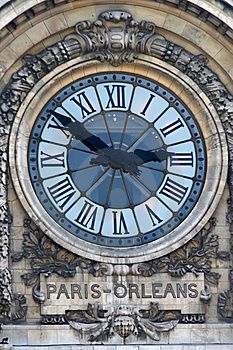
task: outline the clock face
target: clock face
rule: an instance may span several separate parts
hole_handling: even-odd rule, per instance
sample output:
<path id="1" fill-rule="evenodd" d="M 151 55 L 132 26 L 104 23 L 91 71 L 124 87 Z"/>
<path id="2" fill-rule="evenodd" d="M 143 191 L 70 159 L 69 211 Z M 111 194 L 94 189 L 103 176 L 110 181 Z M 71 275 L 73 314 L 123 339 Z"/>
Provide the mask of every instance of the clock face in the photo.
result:
<path id="1" fill-rule="evenodd" d="M 141 245 L 154 241 L 166 235 L 176 228 L 190 215 L 195 215 L 194 209 L 204 185 L 207 162 L 203 137 L 194 117 L 187 108 L 175 95 L 152 81 L 135 75 L 123 74 L 98 74 L 78 81 L 62 90 L 46 105 L 38 117 L 31 132 L 28 153 L 28 163 L 31 181 L 37 197 L 48 214 L 66 231 L 83 240 L 103 246 L 118 247 L 129 247 Z"/>

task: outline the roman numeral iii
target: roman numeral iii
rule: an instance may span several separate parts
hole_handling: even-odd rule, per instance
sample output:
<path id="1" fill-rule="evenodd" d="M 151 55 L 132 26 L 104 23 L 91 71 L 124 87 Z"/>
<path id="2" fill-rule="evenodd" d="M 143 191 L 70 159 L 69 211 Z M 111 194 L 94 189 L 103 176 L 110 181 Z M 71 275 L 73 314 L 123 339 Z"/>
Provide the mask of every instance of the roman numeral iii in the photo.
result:
<path id="1" fill-rule="evenodd" d="M 170 166 L 189 166 L 193 167 L 193 152 L 188 152 L 190 153 L 176 153 L 176 154 L 171 156 L 170 159 Z"/>

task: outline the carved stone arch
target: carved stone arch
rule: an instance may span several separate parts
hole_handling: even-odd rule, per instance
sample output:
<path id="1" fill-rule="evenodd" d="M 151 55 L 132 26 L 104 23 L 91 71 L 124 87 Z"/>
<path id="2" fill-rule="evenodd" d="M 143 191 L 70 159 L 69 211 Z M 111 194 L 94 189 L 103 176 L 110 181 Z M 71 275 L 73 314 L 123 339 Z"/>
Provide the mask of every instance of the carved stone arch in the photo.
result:
<path id="1" fill-rule="evenodd" d="M 0 247 L 1 259 L 3 268 L 0 272 L 0 299 L 6 314 L 8 311 L 10 302 L 12 297 L 10 272 L 8 266 L 9 244 L 9 211 L 7 201 L 7 178 L 8 174 L 7 147 L 12 123 L 17 114 L 19 108 L 34 85 L 56 67 L 74 58 L 86 55 L 87 58 L 96 58 L 102 62 L 108 62 L 114 66 L 118 66 L 124 62 L 134 62 L 140 54 L 154 57 L 176 67 L 196 83 L 202 91 L 206 94 L 218 113 L 223 125 L 228 140 L 229 150 L 229 171 L 230 201 L 231 213 L 233 213 L 233 188 L 230 184 L 233 184 L 233 98 L 218 77 L 208 66 L 207 58 L 199 55 L 196 56 L 157 33 L 155 24 L 147 21 L 136 22 L 130 13 L 123 11 L 107 11 L 100 14 L 98 20 L 92 22 L 88 21 L 79 22 L 76 26 L 76 32 L 59 42 L 35 55 L 24 57 L 25 63 L 11 78 L 9 83 L 3 91 L 0 98 L 0 164 L 1 168 L 0 179 L 0 188 L 2 196 L 0 203 L 1 236 Z M 111 35 L 112 27 L 119 28 L 116 36 Z M 233 226 L 230 233 L 233 234 Z"/>

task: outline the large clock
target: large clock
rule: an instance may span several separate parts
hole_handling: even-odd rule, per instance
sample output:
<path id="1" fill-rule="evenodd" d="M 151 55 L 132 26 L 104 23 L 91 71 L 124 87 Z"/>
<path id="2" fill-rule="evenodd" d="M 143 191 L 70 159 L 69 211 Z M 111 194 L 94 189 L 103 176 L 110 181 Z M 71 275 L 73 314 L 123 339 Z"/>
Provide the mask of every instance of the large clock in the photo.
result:
<path id="1" fill-rule="evenodd" d="M 144 260 L 147 255 L 159 250 L 164 244 L 171 250 L 177 237 L 182 233 L 183 237 L 195 228 L 195 219 L 204 208 L 203 190 L 208 184 L 208 160 L 205 137 L 197 120 L 191 110 L 170 90 L 150 79 L 134 74 L 112 72 L 107 74 L 96 74 L 85 77 L 67 86 L 54 95 L 44 106 L 35 119 L 28 135 L 25 159 L 28 179 L 31 189 L 28 200 L 40 210 L 40 220 L 44 226 L 49 222 L 46 231 L 58 232 L 59 241 L 71 243 L 71 249 L 89 257 L 99 253 L 100 260 L 109 260 L 115 262 Z"/>

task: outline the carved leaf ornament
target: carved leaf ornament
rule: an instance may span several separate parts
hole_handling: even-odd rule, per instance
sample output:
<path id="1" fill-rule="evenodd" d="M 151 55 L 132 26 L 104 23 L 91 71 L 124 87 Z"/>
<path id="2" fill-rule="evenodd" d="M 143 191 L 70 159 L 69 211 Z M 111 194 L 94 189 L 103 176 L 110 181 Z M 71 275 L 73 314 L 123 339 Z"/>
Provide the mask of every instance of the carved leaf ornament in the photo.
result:
<path id="1" fill-rule="evenodd" d="M 230 210 L 229 221 L 232 222 L 233 202 L 233 98 L 218 78 L 208 67 L 207 59 L 201 55 L 196 56 L 157 33 L 155 23 L 144 21 L 136 22 L 128 11 L 107 11 L 100 14 L 97 21 L 87 21 L 79 22 L 76 26 L 76 32 L 70 35 L 61 41 L 33 56 L 28 55 L 24 59 L 25 63 L 12 77 L 0 97 L 0 190 L 1 194 L 0 201 L 0 257 L 4 267 L 0 272 L 1 287 L 0 292 L 0 300 L 2 307 L 2 313 L 8 313 L 9 306 L 12 296 L 10 271 L 7 266 L 9 243 L 9 215 L 7 199 L 7 147 L 12 123 L 20 106 L 29 92 L 38 81 L 56 67 L 71 59 L 87 54 L 89 59 L 95 59 L 108 62 L 114 66 L 118 66 L 125 61 L 129 63 L 134 61 L 141 54 L 151 55 L 176 67 L 194 81 L 208 97 L 217 111 L 226 133 L 229 147 L 229 174 L 228 179 L 230 191 L 230 199 L 229 204 Z M 33 272 L 23 276 L 26 283 L 32 285 L 37 281 L 39 272 L 55 272 L 63 276 L 75 274 L 75 266 L 84 264 L 84 267 L 93 268 L 93 263 L 83 262 L 74 256 L 67 256 L 62 249 L 53 249 L 52 244 L 47 242 L 48 238 L 38 237 L 39 233 L 28 233 L 28 237 L 24 237 L 24 254 L 30 256 Z M 167 271 L 172 275 L 182 275 L 188 270 L 196 273 L 204 271 L 209 282 L 218 280 L 218 276 L 210 272 L 210 261 L 209 257 L 216 253 L 216 237 L 208 238 L 202 235 L 202 241 L 194 244 L 189 255 L 185 257 L 185 251 L 181 250 L 168 258 L 161 258 L 159 262 L 146 264 L 138 267 L 143 273 L 148 275 L 167 266 Z M 102 271 L 98 267 L 94 271 Z"/>

